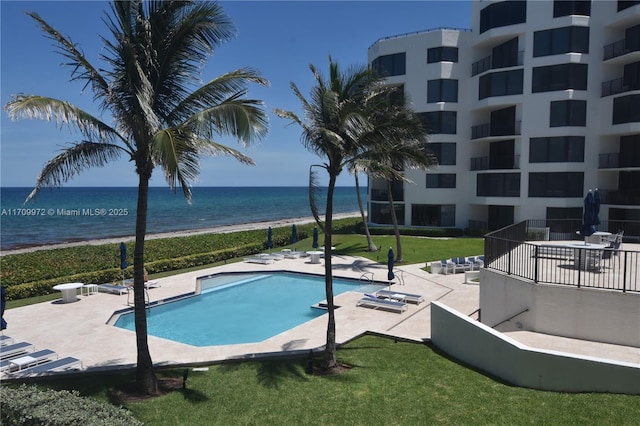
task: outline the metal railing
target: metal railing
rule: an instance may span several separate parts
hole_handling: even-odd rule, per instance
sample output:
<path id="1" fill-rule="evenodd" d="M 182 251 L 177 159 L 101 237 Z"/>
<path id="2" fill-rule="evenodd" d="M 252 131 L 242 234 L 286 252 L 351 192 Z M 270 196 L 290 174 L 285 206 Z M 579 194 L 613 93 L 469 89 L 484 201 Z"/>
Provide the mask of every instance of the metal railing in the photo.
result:
<path id="1" fill-rule="evenodd" d="M 506 64 L 495 65 L 492 54 L 477 61 L 472 64 L 472 77 L 492 69 L 497 69 L 510 67 L 521 66 L 524 64 L 524 51 L 518 51 L 511 59 L 511 61 L 506 61 Z"/>
<path id="2" fill-rule="evenodd" d="M 470 171 L 487 170 L 503 170 L 520 169 L 520 155 L 515 155 L 512 162 L 508 161 L 497 161 L 498 165 L 491 163 L 491 159 L 489 156 L 481 157 L 474 157 L 470 159 Z M 509 158 L 506 158 L 502 160 L 509 160 Z"/>
<path id="3" fill-rule="evenodd" d="M 516 120 L 512 124 L 492 125 L 492 123 L 485 123 L 478 125 L 472 126 L 471 131 L 472 134 L 471 139 L 476 139 L 501 136 L 512 136 L 521 135 L 521 120 Z"/>
<path id="4" fill-rule="evenodd" d="M 531 228 L 539 227 L 541 221 L 524 221 L 485 235 L 485 267 L 494 270 L 539 283 L 563 285 L 611 290 L 625 292 L 640 293 L 640 252 L 620 249 L 608 251 L 599 246 L 568 242 L 564 244 L 537 243 L 526 240 Z"/>
<path id="5" fill-rule="evenodd" d="M 625 39 L 619 40 L 613 43 L 604 46 L 603 60 L 607 61 L 606 60 L 621 56 L 639 49 L 635 48 L 631 48 L 627 47 L 627 44 Z"/>

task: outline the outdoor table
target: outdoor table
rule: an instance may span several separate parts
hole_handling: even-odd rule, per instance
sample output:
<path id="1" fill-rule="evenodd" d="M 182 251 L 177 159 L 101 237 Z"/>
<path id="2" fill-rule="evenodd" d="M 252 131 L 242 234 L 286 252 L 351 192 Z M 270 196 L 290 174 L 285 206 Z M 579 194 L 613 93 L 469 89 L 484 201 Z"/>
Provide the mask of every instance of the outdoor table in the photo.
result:
<path id="1" fill-rule="evenodd" d="M 67 303 L 72 302 L 78 300 L 76 290 L 83 287 L 83 283 L 77 283 L 70 283 L 60 284 L 53 287 L 53 289 L 61 291 L 62 297 L 62 303 Z"/>
<path id="2" fill-rule="evenodd" d="M 603 250 L 607 247 L 602 244 L 593 244 L 578 243 L 574 244 L 568 244 L 566 247 L 574 249 L 574 264 L 577 269 L 585 269 L 587 262 L 586 263 L 588 250 Z"/>
<path id="3" fill-rule="evenodd" d="M 320 256 L 324 254 L 324 251 L 308 251 L 307 253 L 310 257 L 310 263 L 319 264 L 320 262 Z"/>
<path id="4" fill-rule="evenodd" d="M 602 231 L 598 231 L 588 237 L 585 237 L 585 241 L 588 243 L 598 244 L 602 244 L 605 243 L 612 234 L 610 232 Z"/>

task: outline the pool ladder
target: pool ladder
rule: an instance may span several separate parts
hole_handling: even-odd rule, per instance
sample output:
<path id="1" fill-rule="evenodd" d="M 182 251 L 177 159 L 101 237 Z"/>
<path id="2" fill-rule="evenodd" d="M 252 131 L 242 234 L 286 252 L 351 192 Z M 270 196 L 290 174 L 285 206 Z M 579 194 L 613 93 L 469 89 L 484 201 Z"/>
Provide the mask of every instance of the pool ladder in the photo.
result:
<path id="1" fill-rule="evenodd" d="M 144 291 L 145 297 L 145 306 L 147 310 L 148 314 L 150 311 L 150 299 L 149 294 L 147 289 L 145 287 Z M 132 287 L 127 287 L 127 305 L 129 306 L 133 304 L 130 301 L 130 295 L 134 293 L 134 291 Z"/>

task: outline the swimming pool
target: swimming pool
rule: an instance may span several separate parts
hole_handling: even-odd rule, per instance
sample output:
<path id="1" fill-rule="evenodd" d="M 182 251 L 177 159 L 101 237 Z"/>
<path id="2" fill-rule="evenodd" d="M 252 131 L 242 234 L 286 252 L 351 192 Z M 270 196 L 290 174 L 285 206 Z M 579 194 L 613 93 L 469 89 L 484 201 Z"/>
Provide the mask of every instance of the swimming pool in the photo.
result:
<path id="1" fill-rule="evenodd" d="M 154 336 L 196 346 L 210 346 L 259 342 L 325 314 L 324 310 L 315 309 L 310 306 L 325 300 L 324 276 L 285 272 L 270 272 L 266 273 L 220 274 L 198 279 L 202 290 L 201 294 L 152 307 L 147 312 L 148 334 Z M 349 291 L 372 292 L 385 286 L 363 281 L 333 277 L 334 296 Z M 134 316 L 132 312 L 120 315 L 114 326 L 135 331 Z"/>

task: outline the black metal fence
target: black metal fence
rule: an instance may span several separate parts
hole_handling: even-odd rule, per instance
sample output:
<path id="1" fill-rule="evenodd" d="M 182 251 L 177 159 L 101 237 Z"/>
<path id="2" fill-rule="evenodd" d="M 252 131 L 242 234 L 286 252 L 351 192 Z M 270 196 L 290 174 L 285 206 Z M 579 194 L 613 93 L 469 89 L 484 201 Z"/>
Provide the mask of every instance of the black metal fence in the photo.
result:
<path id="1" fill-rule="evenodd" d="M 624 244 L 617 250 L 605 249 L 601 246 L 569 240 L 565 242 L 535 241 L 528 240 L 527 236 L 534 234 L 530 229 L 540 229 L 536 221 L 524 221 L 485 235 L 485 267 L 538 283 L 553 284 L 640 293 L 640 252 L 636 251 L 624 250 Z"/>

